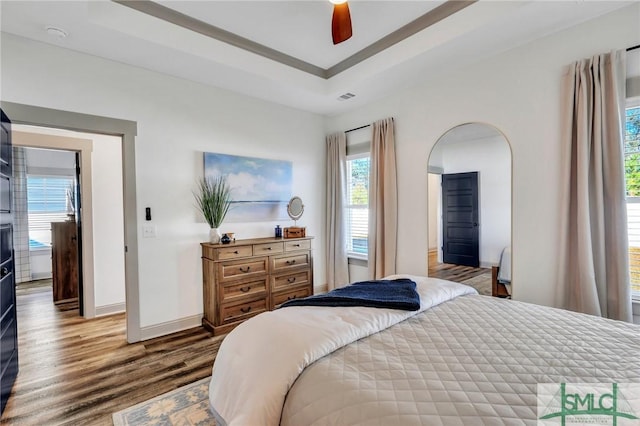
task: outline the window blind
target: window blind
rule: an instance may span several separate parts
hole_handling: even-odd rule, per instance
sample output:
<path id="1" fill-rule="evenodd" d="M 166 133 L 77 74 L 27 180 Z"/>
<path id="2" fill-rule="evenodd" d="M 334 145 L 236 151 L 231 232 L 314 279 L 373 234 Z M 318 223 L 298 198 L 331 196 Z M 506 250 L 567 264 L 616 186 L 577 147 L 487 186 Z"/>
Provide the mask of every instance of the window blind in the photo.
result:
<path id="1" fill-rule="evenodd" d="M 66 176 L 49 176 L 27 175 L 27 201 L 29 228 L 29 239 L 46 246 L 51 244 L 51 222 L 58 222 L 66 220 L 67 216 L 67 188 L 73 188 L 74 182 L 74 178 Z M 33 247 L 38 246 L 38 244 L 32 244 Z"/>

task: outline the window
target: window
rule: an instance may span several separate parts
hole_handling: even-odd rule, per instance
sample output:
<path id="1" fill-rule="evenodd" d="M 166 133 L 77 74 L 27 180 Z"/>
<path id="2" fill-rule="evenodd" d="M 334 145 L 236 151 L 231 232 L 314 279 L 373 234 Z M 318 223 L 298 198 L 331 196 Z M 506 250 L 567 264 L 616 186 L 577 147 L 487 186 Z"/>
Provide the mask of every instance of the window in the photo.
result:
<path id="1" fill-rule="evenodd" d="M 355 257 L 366 258 L 368 251 L 368 207 L 370 158 L 369 153 L 347 156 L 347 252 L 350 257 Z"/>
<path id="2" fill-rule="evenodd" d="M 632 291 L 632 295 L 634 299 L 640 299 L 640 99 L 636 102 L 631 104 L 626 110 L 625 153 L 625 171 L 627 204 L 630 268 Z"/>
<path id="3" fill-rule="evenodd" d="M 29 231 L 29 240 L 30 249 L 36 249 L 50 246 L 51 242 L 51 222 L 57 222 L 66 220 L 67 216 L 67 189 L 73 187 L 74 183 L 74 178 L 65 176 L 47 176 L 27 175 L 27 196 Z"/>

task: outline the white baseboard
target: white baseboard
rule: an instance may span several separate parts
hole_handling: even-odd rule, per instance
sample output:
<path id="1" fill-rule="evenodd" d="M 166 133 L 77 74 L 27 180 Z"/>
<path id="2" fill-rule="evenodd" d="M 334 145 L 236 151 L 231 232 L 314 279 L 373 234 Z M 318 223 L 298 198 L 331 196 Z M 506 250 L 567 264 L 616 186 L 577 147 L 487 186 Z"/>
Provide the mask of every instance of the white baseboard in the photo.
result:
<path id="1" fill-rule="evenodd" d="M 147 340 L 181 331 L 186 329 L 198 327 L 202 325 L 202 314 L 198 314 L 193 316 L 144 327 L 141 327 L 140 334 L 140 340 Z"/>
<path id="2" fill-rule="evenodd" d="M 95 306 L 95 317 L 110 315 L 118 313 L 125 312 L 126 310 L 126 302 L 118 303 L 108 305 L 100 306 Z"/>

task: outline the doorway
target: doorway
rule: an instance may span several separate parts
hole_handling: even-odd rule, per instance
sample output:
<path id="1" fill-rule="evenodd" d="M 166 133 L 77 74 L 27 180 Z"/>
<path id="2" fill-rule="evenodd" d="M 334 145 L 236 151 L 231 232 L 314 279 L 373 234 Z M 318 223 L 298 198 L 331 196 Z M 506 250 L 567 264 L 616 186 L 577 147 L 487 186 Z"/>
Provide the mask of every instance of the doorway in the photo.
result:
<path id="1" fill-rule="evenodd" d="M 51 128 L 66 129 L 103 135 L 114 135 L 121 138 L 122 157 L 122 179 L 124 184 L 124 208 L 125 272 L 126 312 L 126 334 L 128 343 L 140 341 L 142 337 L 140 317 L 140 305 L 138 271 L 138 220 L 136 196 L 136 181 L 135 138 L 137 134 L 137 122 L 101 116 L 10 102 L 2 101 L 2 109 L 11 116 L 14 123 L 41 126 Z"/>
<path id="2" fill-rule="evenodd" d="M 121 138 L 117 137 L 26 125 L 14 125 L 14 146 L 55 150 L 56 152 L 73 150 L 78 152 L 79 168 L 76 172 L 81 191 L 73 202 L 77 207 L 75 211 L 75 224 L 55 223 L 52 229 L 59 228 L 73 230 L 74 225 L 81 224 L 75 235 L 64 234 L 62 238 L 72 246 L 76 246 L 82 262 L 77 263 L 79 282 L 83 285 L 78 287 L 78 296 L 83 308 L 82 315 L 86 318 L 123 312 L 126 308 L 125 287 L 123 195 L 122 174 L 122 157 Z M 53 263 L 53 277 L 55 281 L 55 247 L 52 247 Z M 58 270 L 58 275 L 62 276 L 69 271 L 64 268 Z M 47 169 L 32 168 L 36 173 L 47 172 Z M 62 259 L 69 259 L 68 253 Z"/>

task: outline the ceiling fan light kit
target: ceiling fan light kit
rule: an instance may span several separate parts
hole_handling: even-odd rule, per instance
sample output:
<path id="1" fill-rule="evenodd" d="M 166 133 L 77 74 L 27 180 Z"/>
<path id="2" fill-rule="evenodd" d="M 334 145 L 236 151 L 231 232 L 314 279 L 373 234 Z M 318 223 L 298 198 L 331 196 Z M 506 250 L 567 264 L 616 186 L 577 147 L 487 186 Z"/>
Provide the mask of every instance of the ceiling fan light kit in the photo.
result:
<path id="1" fill-rule="evenodd" d="M 345 41 L 352 36 L 352 26 L 349 8 L 346 0 L 330 0 L 334 5 L 332 20 L 332 34 L 333 44 L 335 45 Z"/>

